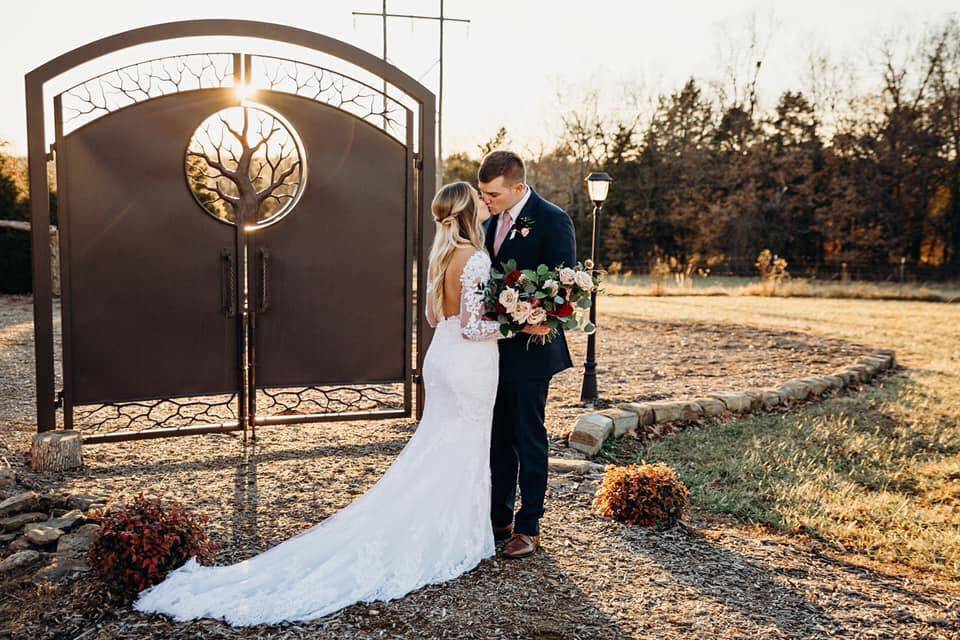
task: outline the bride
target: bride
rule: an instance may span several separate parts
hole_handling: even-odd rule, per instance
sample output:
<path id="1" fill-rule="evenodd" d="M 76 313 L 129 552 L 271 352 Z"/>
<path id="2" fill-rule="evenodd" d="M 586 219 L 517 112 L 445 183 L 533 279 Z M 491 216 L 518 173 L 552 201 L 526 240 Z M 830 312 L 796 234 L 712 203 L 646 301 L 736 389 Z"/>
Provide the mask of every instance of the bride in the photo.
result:
<path id="1" fill-rule="evenodd" d="M 482 285 L 489 279 L 491 260 L 484 247 L 482 224 L 491 214 L 474 188 L 464 181 L 443 186 L 431 204 L 437 230 L 430 256 L 427 291 L 423 303 L 428 323 L 437 330 L 422 365 L 426 400 L 420 423 L 412 437 L 380 480 L 366 493 L 338 513 L 259 555 L 229 566 L 200 566 L 193 557 L 162 582 L 141 592 L 133 606 L 137 611 L 163 613 L 181 621 L 205 617 L 223 620 L 235 626 L 308 620 L 322 617 L 354 603 L 392 600 L 429 584 L 447 581 L 468 571 L 496 552 L 490 520 L 490 476 L 489 457 L 492 419 L 498 381 L 498 323 L 483 319 Z"/>

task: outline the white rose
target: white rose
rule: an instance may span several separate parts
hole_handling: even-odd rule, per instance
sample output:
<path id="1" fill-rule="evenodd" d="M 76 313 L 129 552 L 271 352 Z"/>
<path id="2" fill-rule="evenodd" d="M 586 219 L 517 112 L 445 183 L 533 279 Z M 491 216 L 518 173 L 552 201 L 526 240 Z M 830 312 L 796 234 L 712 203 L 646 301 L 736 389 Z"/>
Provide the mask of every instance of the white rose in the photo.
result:
<path id="1" fill-rule="evenodd" d="M 521 301 L 516 304 L 514 309 L 511 313 L 511 315 L 516 322 L 521 323 L 526 323 L 533 309 L 531 304 L 526 301 Z"/>
<path id="2" fill-rule="evenodd" d="M 558 294 L 559 288 L 559 284 L 556 280 L 548 279 L 542 285 L 544 290 L 548 292 L 554 296 Z"/>
<path id="3" fill-rule="evenodd" d="M 589 259 L 587 259 L 584 263 L 585 268 L 588 269 L 593 269 L 594 265 L 593 261 Z"/>
<path id="4" fill-rule="evenodd" d="M 541 324 L 547 320 L 547 314 L 544 308 L 538 307 L 531 311 L 527 320 L 527 323 L 531 325 L 537 325 Z"/>
<path id="5" fill-rule="evenodd" d="M 516 307 L 516 306 L 519 301 L 519 293 L 515 290 L 511 288 L 506 288 L 501 293 L 498 299 L 500 304 L 505 307 L 508 313 L 512 313 Z"/>
<path id="6" fill-rule="evenodd" d="M 567 267 L 559 269 L 559 274 L 560 282 L 565 285 L 569 285 L 574 284 L 576 272 L 572 268 Z"/>
<path id="7" fill-rule="evenodd" d="M 575 272 L 575 284 L 585 291 L 589 291 L 593 289 L 593 282 L 591 277 L 589 273 L 583 271 Z"/>

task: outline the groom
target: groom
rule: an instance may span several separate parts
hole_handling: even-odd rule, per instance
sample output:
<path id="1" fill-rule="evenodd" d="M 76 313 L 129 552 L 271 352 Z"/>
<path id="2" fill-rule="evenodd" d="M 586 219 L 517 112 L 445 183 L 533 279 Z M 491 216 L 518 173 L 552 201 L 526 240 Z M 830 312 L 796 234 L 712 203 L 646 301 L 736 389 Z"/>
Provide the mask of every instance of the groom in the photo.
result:
<path id="1" fill-rule="evenodd" d="M 544 346 L 528 341 L 529 335 L 522 334 L 499 341 L 499 384 L 494 410 L 491 443 L 491 518 L 495 539 L 507 541 L 503 553 L 507 558 L 520 558 L 532 555 L 540 545 L 539 521 L 543 514 L 548 470 L 548 440 L 544 423 L 545 407 L 551 376 L 573 365 L 561 327 L 556 338 Z M 495 267 L 513 258 L 519 269 L 536 269 L 542 263 L 553 269 L 560 265 L 573 266 L 576 262 L 576 244 L 572 220 L 562 209 L 542 198 L 525 183 L 525 168 L 522 159 L 513 152 L 497 149 L 484 157 L 478 172 L 479 189 L 492 215 L 484 224 L 487 248 Z M 522 506 L 515 516 L 514 511 L 518 481 Z"/>

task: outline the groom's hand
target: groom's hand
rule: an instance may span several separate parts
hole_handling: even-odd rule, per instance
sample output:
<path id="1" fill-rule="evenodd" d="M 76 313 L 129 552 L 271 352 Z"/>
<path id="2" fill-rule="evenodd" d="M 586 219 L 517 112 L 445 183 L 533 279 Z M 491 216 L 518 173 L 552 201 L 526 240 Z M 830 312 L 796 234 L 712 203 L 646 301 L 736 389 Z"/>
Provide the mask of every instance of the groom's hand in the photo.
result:
<path id="1" fill-rule="evenodd" d="M 540 336 L 544 336 L 548 334 L 550 330 L 549 326 L 545 325 L 531 326 L 527 325 L 522 330 L 523 333 Z"/>

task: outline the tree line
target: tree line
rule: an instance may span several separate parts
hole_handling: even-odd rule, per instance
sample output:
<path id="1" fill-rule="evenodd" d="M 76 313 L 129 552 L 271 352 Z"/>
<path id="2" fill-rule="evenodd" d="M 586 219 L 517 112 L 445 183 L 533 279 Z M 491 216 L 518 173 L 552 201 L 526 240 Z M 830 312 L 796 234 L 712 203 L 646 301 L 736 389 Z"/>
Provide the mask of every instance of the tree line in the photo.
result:
<path id="1" fill-rule="evenodd" d="M 528 153 L 528 182 L 571 214 L 576 224 L 581 257 L 590 252 L 592 216 L 582 178 L 591 171 L 606 171 L 615 179 L 601 216 L 602 262 L 642 270 L 669 258 L 686 269 L 742 274 L 755 273 L 757 256 L 765 249 L 787 260 L 793 273 L 815 276 L 843 273 L 868 278 L 891 278 L 906 264 L 910 272 L 928 279 L 960 276 L 960 23 L 953 17 L 910 46 L 888 39 L 878 48 L 877 90 L 845 96 L 840 66 L 811 56 L 807 87 L 784 91 L 770 110 L 758 110 L 756 85 L 761 59 L 735 91 L 707 87 L 693 77 L 675 92 L 654 96 L 648 115 L 627 112 L 616 118 L 603 117 L 590 97 L 563 116 L 562 137 L 552 149 Z M 445 180 L 476 180 L 477 158 L 460 152 L 445 160 Z M 504 129 L 478 149 L 478 155 L 509 142 Z"/>

